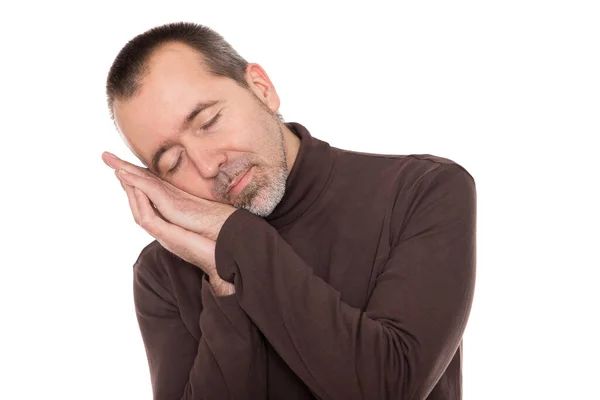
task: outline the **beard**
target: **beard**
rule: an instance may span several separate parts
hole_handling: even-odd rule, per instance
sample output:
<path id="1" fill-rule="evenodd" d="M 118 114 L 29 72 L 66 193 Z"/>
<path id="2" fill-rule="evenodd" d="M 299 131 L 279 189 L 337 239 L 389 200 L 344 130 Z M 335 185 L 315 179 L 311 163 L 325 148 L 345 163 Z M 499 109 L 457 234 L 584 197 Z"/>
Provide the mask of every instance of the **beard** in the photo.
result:
<path id="1" fill-rule="evenodd" d="M 279 133 L 274 135 L 278 143 L 275 147 L 275 166 L 266 166 L 258 160 L 250 159 L 244 159 L 231 162 L 226 171 L 222 172 L 216 179 L 214 193 L 215 197 L 236 208 L 241 208 L 261 217 L 265 217 L 271 214 L 283 197 L 285 193 L 288 174 L 287 156 L 284 142 L 283 131 L 278 118 L 269 112 L 270 121 L 266 120 L 265 129 L 274 130 L 275 126 L 269 126 L 272 122 L 277 128 Z M 251 181 L 247 183 L 241 192 L 236 195 L 227 192 L 230 182 L 251 168 L 253 168 Z"/>

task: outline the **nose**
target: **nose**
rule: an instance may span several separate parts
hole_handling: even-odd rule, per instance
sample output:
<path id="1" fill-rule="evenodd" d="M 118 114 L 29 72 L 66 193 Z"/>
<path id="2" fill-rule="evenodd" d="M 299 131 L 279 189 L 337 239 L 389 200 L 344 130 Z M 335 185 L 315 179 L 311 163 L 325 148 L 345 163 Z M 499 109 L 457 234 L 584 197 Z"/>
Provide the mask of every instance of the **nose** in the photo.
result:
<path id="1" fill-rule="evenodd" d="M 205 179 L 210 179 L 216 177 L 219 173 L 221 165 L 226 162 L 226 155 L 221 151 L 217 149 L 193 149 L 192 151 L 188 151 L 191 160 L 200 174 Z"/>

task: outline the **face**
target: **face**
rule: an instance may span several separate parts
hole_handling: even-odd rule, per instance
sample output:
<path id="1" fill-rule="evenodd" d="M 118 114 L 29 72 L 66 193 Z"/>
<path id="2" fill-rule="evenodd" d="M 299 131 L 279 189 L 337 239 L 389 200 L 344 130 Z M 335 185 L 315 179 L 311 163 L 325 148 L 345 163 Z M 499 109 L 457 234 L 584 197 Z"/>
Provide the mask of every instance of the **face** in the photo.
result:
<path id="1" fill-rule="evenodd" d="M 258 65 L 250 64 L 245 77 L 251 88 L 243 88 L 230 78 L 215 76 L 209 73 L 203 64 L 201 55 L 186 45 L 175 43 L 162 46 L 150 59 L 148 71 L 141 80 L 141 90 L 132 98 L 125 100 L 116 99 L 113 110 L 118 128 L 130 149 L 152 172 L 184 191 L 196 196 L 242 208 L 260 216 L 268 216 L 283 197 L 289 171 L 284 136 L 285 127 L 275 115 L 279 105 L 279 99 L 268 77 Z"/>

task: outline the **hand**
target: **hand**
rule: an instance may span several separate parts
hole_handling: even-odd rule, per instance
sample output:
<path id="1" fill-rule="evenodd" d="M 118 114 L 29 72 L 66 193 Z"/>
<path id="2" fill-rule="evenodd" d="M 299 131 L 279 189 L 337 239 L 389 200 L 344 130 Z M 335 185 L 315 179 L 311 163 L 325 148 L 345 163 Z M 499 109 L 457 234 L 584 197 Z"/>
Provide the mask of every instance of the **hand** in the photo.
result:
<path id="1" fill-rule="evenodd" d="M 201 268 L 208 277 L 214 292 L 218 296 L 229 295 L 235 293 L 235 289 L 232 284 L 221 279 L 216 272 L 215 251 L 216 241 L 167 221 L 152 204 L 147 195 L 140 189 L 124 182 L 120 179 L 121 185 L 127 194 L 130 206 L 135 222 L 148 232 L 152 236 L 166 249 L 186 261 Z M 127 163 L 131 167 L 140 168 Z M 115 172 L 118 178 L 120 176 Z"/>
<path id="2" fill-rule="evenodd" d="M 138 188 L 146 195 L 164 218 L 177 225 L 190 231 L 195 232 L 215 241 L 225 221 L 237 209 L 229 205 L 194 196 L 172 185 L 153 174 L 146 168 L 139 167 L 122 160 L 106 151 L 102 157 L 105 163 L 117 172 L 117 177 L 128 185 Z"/>

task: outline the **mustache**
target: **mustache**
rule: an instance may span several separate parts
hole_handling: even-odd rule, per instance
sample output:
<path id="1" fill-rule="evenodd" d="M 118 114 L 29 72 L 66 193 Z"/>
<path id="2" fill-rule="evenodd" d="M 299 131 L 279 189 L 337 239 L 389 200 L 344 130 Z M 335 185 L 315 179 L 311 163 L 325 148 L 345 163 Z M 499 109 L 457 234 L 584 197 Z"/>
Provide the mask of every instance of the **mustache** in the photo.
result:
<path id="1" fill-rule="evenodd" d="M 242 160 L 238 160 L 229 163 L 224 167 L 220 169 L 219 174 L 215 178 L 214 193 L 215 197 L 222 198 L 224 197 L 231 182 L 237 178 L 241 174 L 245 172 L 255 164 L 251 160 L 246 159 Z"/>

